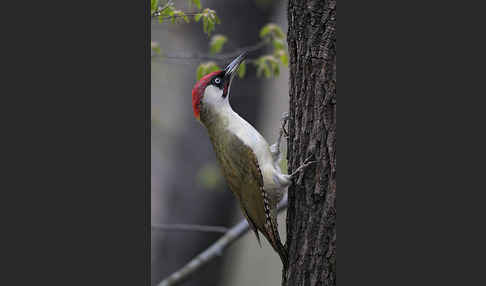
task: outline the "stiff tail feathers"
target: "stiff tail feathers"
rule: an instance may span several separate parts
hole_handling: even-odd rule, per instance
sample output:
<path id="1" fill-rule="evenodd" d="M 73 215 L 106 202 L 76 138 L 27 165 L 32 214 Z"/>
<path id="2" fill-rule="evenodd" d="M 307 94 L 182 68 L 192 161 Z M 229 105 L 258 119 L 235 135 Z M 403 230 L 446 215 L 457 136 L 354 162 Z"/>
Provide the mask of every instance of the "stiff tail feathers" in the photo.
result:
<path id="1" fill-rule="evenodd" d="M 271 225 L 267 225 L 267 231 L 266 235 L 265 235 L 272 246 L 272 247 L 279 255 L 281 260 L 285 270 L 288 268 L 288 253 L 286 249 L 282 243 L 280 239 L 279 233 L 277 227 L 276 221 L 272 221 Z"/>

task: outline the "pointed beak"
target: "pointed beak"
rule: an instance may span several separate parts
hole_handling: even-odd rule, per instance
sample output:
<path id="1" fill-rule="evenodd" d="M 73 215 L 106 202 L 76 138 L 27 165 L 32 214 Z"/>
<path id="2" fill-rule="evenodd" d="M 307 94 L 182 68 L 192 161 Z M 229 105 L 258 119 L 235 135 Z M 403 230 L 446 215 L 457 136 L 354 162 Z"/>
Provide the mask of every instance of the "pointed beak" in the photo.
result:
<path id="1" fill-rule="evenodd" d="M 229 93 L 231 83 L 234 77 L 235 76 L 239 66 L 245 59 L 247 55 L 247 52 L 244 52 L 236 58 L 229 64 L 227 66 L 224 70 L 224 86 L 223 97 L 226 97 Z"/>
<path id="2" fill-rule="evenodd" d="M 227 66 L 224 70 L 225 75 L 224 76 L 225 82 L 229 85 L 235 74 L 240 64 L 246 59 L 247 53 L 248 52 L 244 52 L 236 58 L 229 64 Z"/>

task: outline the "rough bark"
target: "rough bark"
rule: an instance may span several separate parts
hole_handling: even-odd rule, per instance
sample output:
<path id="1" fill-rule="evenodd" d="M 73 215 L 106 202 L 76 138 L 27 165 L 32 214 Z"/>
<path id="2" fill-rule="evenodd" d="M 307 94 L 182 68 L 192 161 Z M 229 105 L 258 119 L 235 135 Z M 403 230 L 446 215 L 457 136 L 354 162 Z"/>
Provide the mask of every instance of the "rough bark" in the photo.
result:
<path id="1" fill-rule="evenodd" d="M 288 148 L 289 171 L 295 170 L 310 156 L 319 162 L 306 169 L 289 189 L 289 206 L 287 214 L 287 247 L 289 251 L 289 268 L 283 274 L 283 285 L 336 285 L 336 0 L 289 0 L 288 9 L 288 42 L 290 61 L 290 86 L 289 90 L 290 102 L 290 110 Z"/>

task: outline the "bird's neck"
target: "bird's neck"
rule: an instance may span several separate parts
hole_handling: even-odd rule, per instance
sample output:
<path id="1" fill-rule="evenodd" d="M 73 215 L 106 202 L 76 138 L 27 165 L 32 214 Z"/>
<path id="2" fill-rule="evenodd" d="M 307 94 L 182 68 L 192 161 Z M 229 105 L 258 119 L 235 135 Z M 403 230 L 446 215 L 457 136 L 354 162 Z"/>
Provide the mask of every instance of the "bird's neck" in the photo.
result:
<path id="1" fill-rule="evenodd" d="M 228 100 L 226 100 L 217 106 L 203 106 L 200 117 L 201 121 L 206 127 L 210 133 L 215 132 L 221 131 L 227 129 L 231 122 L 238 119 L 239 115 L 234 111 L 230 105 Z"/>

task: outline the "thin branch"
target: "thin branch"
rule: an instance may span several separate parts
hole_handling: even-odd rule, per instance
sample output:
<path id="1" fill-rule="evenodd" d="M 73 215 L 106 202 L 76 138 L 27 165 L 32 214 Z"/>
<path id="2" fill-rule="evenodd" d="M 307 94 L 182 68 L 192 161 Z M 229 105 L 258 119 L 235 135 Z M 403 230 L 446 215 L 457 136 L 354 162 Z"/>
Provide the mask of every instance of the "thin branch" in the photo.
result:
<path id="1" fill-rule="evenodd" d="M 163 6 L 159 6 L 155 12 L 150 16 L 155 17 L 156 17 L 160 15 L 162 11 L 166 9 L 166 8 L 172 4 L 172 0 L 170 0 Z"/>
<path id="2" fill-rule="evenodd" d="M 202 12 L 184 12 L 184 15 L 177 15 L 161 17 L 158 15 L 153 14 L 152 17 L 153 22 L 150 23 L 155 24 L 159 24 L 168 23 L 166 22 L 158 22 L 161 20 L 169 20 L 173 18 L 182 18 L 186 16 L 194 16 L 200 14 L 202 14 Z"/>
<path id="3" fill-rule="evenodd" d="M 249 228 L 247 221 L 243 218 L 238 224 L 233 227 L 223 236 L 208 248 L 202 252 L 183 267 L 159 283 L 158 286 L 169 286 L 176 285 L 188 278 L 188 277 L 210 261 L 216 257 L 222 255 L 223 251 L 234 242 L 248 232 Z M 279 213 L 288 207 L 288 198 L 286 194 L 277 207 Z"/>
<path id="4" fill-rule="evenodd" d="M 204 13 L 202 12 L 194 11 L 188 12 L 184 12 L 185 15 L 176 15 L 172 16 L 160 17 L 161 13 L 167 8 L 174 3 L 170 0 L 164 5 L 163 6 L 159 6 L 155 12 L 151 14 L 152 21 L 153 20 L 164 20 L 168 19 L 177 18 L 188 16 L 194 16 L 200 14 Z M 154 23 L 161 23 L 159 22 L 151 22 Z"/>
<path id="5" fill-rule="evenodd" d="M 195 225 L 187 224 L 155 224 L 151 226 L 151 228 L 159 230 L 168 231 L 190 231 L 207 232 L 211 232 L 226 233 L 228 230 L 228 228 L 220 226 Z"/>
<path id="6" fill-rule="evenodd" d="M 251 52 L 256 51 L 266 46 L 267 43 L 264 41 L 263 41 L 251 46 L 243 47 L 231 52 L 214 55 L 203 54 L 197 53 L 191 53 L 193 54 L 187 53 L 184 54 L 180 53 L 167 53 L 152 55 L 152 58 L 157 58 L 174 60 L 197 61 L 206 60 L 225 61 L 233 58 L 239 55 L 244 51 Z"/>

